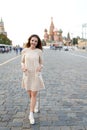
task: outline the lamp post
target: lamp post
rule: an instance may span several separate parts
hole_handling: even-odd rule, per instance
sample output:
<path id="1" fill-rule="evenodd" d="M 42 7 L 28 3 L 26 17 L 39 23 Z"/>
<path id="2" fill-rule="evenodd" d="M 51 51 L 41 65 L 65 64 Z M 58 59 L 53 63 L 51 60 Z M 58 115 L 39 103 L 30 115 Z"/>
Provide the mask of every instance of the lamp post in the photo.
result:
<path id="1" fill-rule="evenodd" d="M 86 33 L 87 23 L 86 23 L 82 25 L 82 38 L 85 39 L 85 47 L 86 45 Z"/>

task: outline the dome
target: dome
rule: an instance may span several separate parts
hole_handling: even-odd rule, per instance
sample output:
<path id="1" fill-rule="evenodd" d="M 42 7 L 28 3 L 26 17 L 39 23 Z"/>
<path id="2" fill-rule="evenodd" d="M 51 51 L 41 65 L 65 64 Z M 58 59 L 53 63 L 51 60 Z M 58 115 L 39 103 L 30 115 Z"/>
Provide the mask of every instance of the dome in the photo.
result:
<path id="1" fill-rule="evenodd" d="M 60 29 L 57 31 L 60 33 L 64 32 Z"/>

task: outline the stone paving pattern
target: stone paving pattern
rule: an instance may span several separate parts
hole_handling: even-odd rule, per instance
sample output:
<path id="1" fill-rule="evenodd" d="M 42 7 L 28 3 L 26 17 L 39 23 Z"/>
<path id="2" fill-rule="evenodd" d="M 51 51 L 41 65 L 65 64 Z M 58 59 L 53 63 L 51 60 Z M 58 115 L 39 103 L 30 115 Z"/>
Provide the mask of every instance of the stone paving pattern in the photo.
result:
<path id="1" fill-rule="evenodd" d="M 71 53 L 76 54 L 83 55 L 87 56 L 86 52 L 74 52 L 69 52 L 54 50 L 45 50 L 43 51 L 44 63 L 44 67 L 42 73 L 45 84 L 46 89 L 43 90 L 38 94 L 40 106 L 40 113 L 36 114 L 35 112 L 36 125 L 30 125 L 29 122 L 28 118 L 29 110 L 29 100 L 28 95 L 27 95 L 25 90 L 21 88 L 22 72 L 20 66 L 20 62 L 21 56 L 14 60 L 2 66 L 0 66 L 0 130 L 87 130 L 87 59 L 82 57 L 72 55 Z M 4 54 L 2 59 L 1 56 L 3 54 L 0 54 L 0 62 L 2 62 L 6 59 L 12 58 L 12 56 L 10 55 Z"/>
<path id="2" fill-rule="evenodd" d="M 18 55 L 16 53 L 13 49 L 11 52 L 5 53 L 0 53 L 0 64 L 8 60 L 10 59 L 8 58 L 12 58 Z M 19 51 L 18 54 L 19 56 Z"/>

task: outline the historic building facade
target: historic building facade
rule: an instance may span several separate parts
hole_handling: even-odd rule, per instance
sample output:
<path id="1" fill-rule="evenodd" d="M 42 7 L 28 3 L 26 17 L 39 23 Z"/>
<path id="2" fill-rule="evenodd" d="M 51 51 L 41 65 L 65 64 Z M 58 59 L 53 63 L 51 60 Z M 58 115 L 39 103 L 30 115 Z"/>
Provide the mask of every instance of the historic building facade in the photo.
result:
<path id="1" fill-rule="evenodd" d="M 6 33 L 4 27 L 4 23 L 1 17 L 0 24 L 0 34 L 3 34 L 7 36 L 7 31 Z"/>
<path id="2" fill-rule="evenodd" d="M 62 30 L 61 29 L 59 30 L 56 28 L 55 27 L 53 22 L 53 18 L 51 16 L 51 23 L 49 29 L 49 33 L 47 29 L 44 30 L 44 38 L 45 42 L 51 41 L 58 42 L 63 42 L 62 34 Z"/>

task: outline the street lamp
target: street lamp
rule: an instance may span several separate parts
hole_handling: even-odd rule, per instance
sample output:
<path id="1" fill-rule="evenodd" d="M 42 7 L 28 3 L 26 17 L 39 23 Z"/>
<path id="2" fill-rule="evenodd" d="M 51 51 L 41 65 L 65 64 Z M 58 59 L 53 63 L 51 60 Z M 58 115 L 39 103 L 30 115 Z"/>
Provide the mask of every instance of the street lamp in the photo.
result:
<path id="1" fill-rule="evenodd" d="M 86 23 L 82 25 L 82 38 L 85 39 L 85 47 L 86 45 L 86 33 L 87 23 Z"/>

